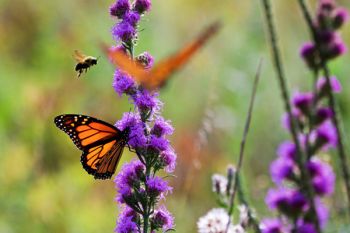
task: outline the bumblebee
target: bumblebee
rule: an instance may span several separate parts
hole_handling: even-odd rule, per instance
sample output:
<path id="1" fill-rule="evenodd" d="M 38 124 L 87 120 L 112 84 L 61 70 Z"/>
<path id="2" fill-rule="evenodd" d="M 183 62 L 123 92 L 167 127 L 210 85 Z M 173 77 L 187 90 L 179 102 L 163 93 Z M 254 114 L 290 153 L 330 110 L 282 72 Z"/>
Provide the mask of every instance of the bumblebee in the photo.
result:
<path id="1" fill-rule="evenodd" d="M 83 72 L 85 70 L 86 73 L 88 69 L 89 68 L 94 65 L 97 65 L 97 62 L 98 58 L 91 56 L 87 56 L 81 53 L 80 51 L 76 50 L 74 52 L 74 57 L 77 62 L 78 62 L 75 67 L 75 71 L 79 72 L 78 73 L 77 77 L 79 78 L 80 76 Z"/>

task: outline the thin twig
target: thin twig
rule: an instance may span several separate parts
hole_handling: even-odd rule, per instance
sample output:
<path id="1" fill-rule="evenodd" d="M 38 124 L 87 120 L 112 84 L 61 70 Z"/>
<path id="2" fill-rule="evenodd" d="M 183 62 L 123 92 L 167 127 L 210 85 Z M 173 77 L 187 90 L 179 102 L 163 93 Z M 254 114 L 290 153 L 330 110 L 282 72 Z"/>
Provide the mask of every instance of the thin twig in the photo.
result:
<path id="1" fill-rule="evenodd" d="M 332 121 L 336 129 L 338 139 L 338 143 L 337 147 L 340 160 L 340 166 L 342 170 L 342 173 L 346 189 L 348 202 L 348 211 L 350 214 L 350 173 L 348 167 L 347 157 L 345 153 L 344 145 L 340 128 L 340 122 L 337 108 L 335 98 L 332 91 L 329 90 L 328 95 L 329 105 L 334 114 L 333 113 Z M 320 65 L 325 76 L 326 80 L 326 84 L 330 90 L 331 90 L 330 76 L 330 72 L 326 62 L 321 54 L 320 45 L 315 27 L 313 25 L 311 16 L 307 7 L 304 0 L 298 0 L 300 6 L 305 19 L 307 23 L 314 42 L 320 58 Z"/>
<path id="2" fill-rule="evenodd" d="M 238 179 L 241 168 L 243 161 L 244 151 L 246 140 L 248 133 L 250 125 L 252 114 L 254 103 L 258 83 L 260 76 L 262 63 L 262 59 L 260 59 L 260 60 L 255 77 L 251 96 L 250 101 L 249 107 L 245 124 L 242 140 L 240 144 L 240 147 L 239 158 L 235 174 L 235 178 L 234 181 L 232 195 L 231 193 L 230 199 L 228 215 L 231 216 L 233 211 L 234 205 L 234 200 L 238 184 Z M 231 222 L 231 218 L 229 218 L 226 229 L 226 233 L 228 232 L 229 226 Z"/>
<path id="3" fill-rule="evenodd" d="M 262 0 L 270 38 L 270 43 L 272 47 L 273 58 L 274 66 L 276 71 L 279 84 L 284 104 L 285 109 L 290 119 L 290 123 L 291 125 L 290 129 L 294 143 L 296 147 L 297 156 L 296 157 L 296 161 L 300 170 L 301 178 L 305 182 L 306 186 L 307 197 L 310 204 L 310 208 L 317 231 L 319 233 L 321 232 L 316 213 L 314 201 L 314 192 L 311 185 L 309 172 L 305 168 L 305 157 L 303 155 L 297 134 L 298 131 L 296 122 L 291 110 L 291 106 L 289 102 L 289 95 L 286 83 L 278 46 L 277 42 L 277 38 L 273 22 L 271 6 L 269 0 Z"/>

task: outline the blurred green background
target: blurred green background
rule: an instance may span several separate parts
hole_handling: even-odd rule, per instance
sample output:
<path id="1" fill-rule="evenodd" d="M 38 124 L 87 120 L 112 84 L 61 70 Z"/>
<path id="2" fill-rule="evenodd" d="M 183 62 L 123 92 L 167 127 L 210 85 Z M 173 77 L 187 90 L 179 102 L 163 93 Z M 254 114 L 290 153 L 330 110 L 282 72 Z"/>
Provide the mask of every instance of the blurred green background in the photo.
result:
<path id="1" fill-rule="evenodd" d="M 1 0 L 0 5 L 0 203 L 0 233 L 25 232 L 113 232 L 119 208 L 114 200 L 116 193 L 113 181 L 98 181 L 84 171 L 80 163 L 80 153 L 66 135 L 54 126 L 53 119 L 56 115 L 67 113 L 81 113 L 97 117 L 111 123 L 119 119 L 123 113 L 132 107 L 125 97 L 119 98 L 112 88 L 113 67 L 99 49 L 99 42 L 114 44 L 109 31 L 115 21 L 109 16 L 108 9 L 112 1 L 76 0 L 45 1 L 23 0 Z M 178 165 L 173 178 L 169 179 L 175 191 L 167 197 L 166 204 L 176 219 L 177 232 L 196 232 L 196 220 L 216 204 L 214 195 L 211 191 L 211 176 L 214 172 L 225 173 L 227 164 L 236 162 L 254 74 L 260 58 L 264 60 L 251 129 L 248 139 L 243 169 L 244 187 L 252 204 L 256 208 L 259 217 L 270 214 L 264 203 L 265 194 L 271 183 L 268 173 L 269 164 L 275 156 L 275 149 L 282 140 L 288 139 L 288 134 L 279 126 L 283 108 L 270 59 L 260 1 L 214 0 L 153 0 L 152 11 L 142 20 L 136 52 L 150 51 L 158 61 L 189 41 L 211 22 L 219 18 L 224 26 L 218 35 L 205 46 L 169 83 L 161 92 L 160 98 L 164 103 L 164 116 L 172 121 L 176 130 L 171 140 L 178 154 Z M 299 45 L 310 37 L 297 5 L 297 1 L 273 1 L 275 14 L 290 91 L 309 89 L 312 77 L 298 56 Z M 350 96 L 348 81 L 350 70 L 348 54 L 330 64 L 332 71 L 343 82 L 343 91 L 338 97 L 344 124 L 344 132 L 350 132 L 349 110 Z M 335 196 L 326 200 L 331 208 L 330 233 L 344 226 L 345 197 L 339 174 Z M 74 71 L 75 62 L 72 55 L 74 49 L 78 49 L 89 55 L 100 56 L 99 64 L 78 80 Z M 348 25 L 342 31 L 344 39 L 350 47 L 350 29 Z M 334 152 L 328 156 L 338 174 L 338 160 Z M 130 160 L 134 155 L 126 151 L 120 164 Z M 348 0 L 337 1 L 350 9 L 350 4 Z M 200 152 L 195 149 L 201 143 Z M 309 3 L 315 7 L 315 0 Z"/>

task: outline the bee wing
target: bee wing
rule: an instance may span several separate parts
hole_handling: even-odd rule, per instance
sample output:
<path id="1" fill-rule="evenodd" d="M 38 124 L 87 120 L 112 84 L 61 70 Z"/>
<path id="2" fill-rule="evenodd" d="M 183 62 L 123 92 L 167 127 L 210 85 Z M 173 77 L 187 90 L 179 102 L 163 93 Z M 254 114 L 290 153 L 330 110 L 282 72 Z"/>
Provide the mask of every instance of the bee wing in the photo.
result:
<path id="1" fill-rule="evenodd" d="M 86 55 L 83 54 L 79 51 L 78 50 L 74 50 L 74 54 L 73 55 L 74 59 L 78 62 L 83 62 L 86 56 Z"/>
<path id="2" fill-rule="evenodd" d="M 167 58 L 159 62 L 149 73 L 146 79 L 140 81 L 146 88 L 151 89 L 155 89 L 161 87 L 173 73 L 183 66 L 211 37 L 216 34 L 220 27 L 220 22 L 215 22 L 205 29 L 199 36 L 179 50 L 178 52 Z"/>

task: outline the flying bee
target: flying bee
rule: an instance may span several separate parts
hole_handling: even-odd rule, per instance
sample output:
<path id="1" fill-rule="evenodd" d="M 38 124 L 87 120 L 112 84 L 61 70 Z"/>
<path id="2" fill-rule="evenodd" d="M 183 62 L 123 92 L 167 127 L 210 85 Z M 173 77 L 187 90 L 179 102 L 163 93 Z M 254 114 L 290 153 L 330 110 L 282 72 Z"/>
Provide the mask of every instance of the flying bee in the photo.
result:
<path id="1" fill-rule="evenodd" d="M 90 68 L 92 66 L 97 64 L 97 62 L 98 58 L 92 56 L 88 56 L 81 53 L 80 51 L 76 50 L 74 52 L 74 57 L 77 62 L 78 62 L 76 66 L 75 67 L 75 71 L 79 72 L 78 73 L 77 77 L 79 78 L 80 76 L 83 72 L 85 70 L 86 73 L 89 67 Z"/>

